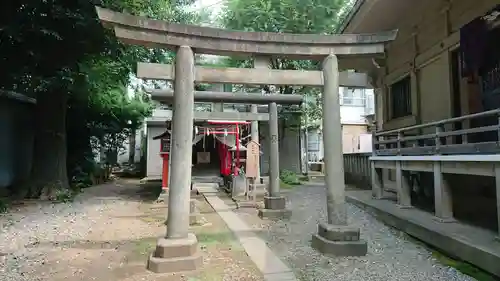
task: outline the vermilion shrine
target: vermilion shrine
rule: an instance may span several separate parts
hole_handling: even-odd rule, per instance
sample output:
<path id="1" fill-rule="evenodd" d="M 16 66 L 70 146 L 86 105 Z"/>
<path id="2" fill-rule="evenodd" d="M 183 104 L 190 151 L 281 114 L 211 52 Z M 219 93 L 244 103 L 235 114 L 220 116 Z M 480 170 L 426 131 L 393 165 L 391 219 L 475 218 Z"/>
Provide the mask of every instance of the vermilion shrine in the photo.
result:
<path id="1" fill-rule="evenodd" d="M 235 145 L 241 143 L 240 138 L 242 131 L 243 133 L 242 126 L 249 125 L 250 123 L 246 121 L 240 121 L 208 120 L 202 125 L 198 125 L 194 126 L 194 132 L 193 145 L 195 144 L 206 136 L 215 136 L 219 141 L 216 145 L 218 146 L 220 174 L 224 176 L 228 176 L 232 174 L 237 175 L 241 165 L 241 157 L 240 152 L 247 149 L 239 145 Z M 153 137 L 160 140 L 160 154 L 163 160 L 162 166 L 163 171 L 162 178 L 162 189 L 167 191 L 169 183 L 169 177 L 170 163 L 169 158 L 171 146 L 171 129 L 167 129 L 163 134 Z"/>
<path id="2" fill-rule="evenodd" d="M 174 65 L 138 63 L 137 77 L 174 81 L 174 93 L 166 91 L 154 92 L 152 97 L 165 101 L 171 100 L 173 107 L 171 148 L 169 158 L 170 164 L 169 209 L 166 237 L 159 239 L 155 252 L 149 257 L 148 268 L 155 272 L 167 272 L 193 270 L 201 265 L 196 236 L 189 231 L 192 142 L 194 135 L 194 120 L 202 118 L 206 120 L 230 120 L 234 122 L 252 122 L 252 137 L 257 129 L 255 121 L 269 121 L 270 163 L 268 196 L 264 197 L 265 209 L 259 210 L 261 216 L 284 217 L 290 215 L 279 189 L 279 160 L 277 103 L 300 103 L 302 98 L 292 95 L 260 95 L 239 93 L 205 92 L 194 92 L 194 82 L 213 83 L 265 85 L 302 85 L 323 87 L 322 99 L 323 109 L 323 132 L 325 147 L 325 172 L 328 221 L 318 225 L 318 233 L 313 235 L 312 246 L 321 252 L 336 255 L 366 255 L 367 243 L 359 239 L 359 228 L 348 225 L 345 197 L 339 98 L 339 86 L 351 86 L 365 87 L 368 81 L 365 74 L 339 71 L 339 58 L 344 62 L 349 62 L 349 57 L 368 58 L 383 55 L 386 43 L 395 39 L 396 31 L 376 34 L 336 35 L 282 34 L 259 32 L 240 32 L 195 26 L 176 24 L 119 13 L 97 7 L 98 16 L 105 26 L 113 29 L 117 38 L 123 42 L 154 48 L 167 48 L 177 52 Z M 249 56 L 255 58 L 257 69 L 195 67 L 194 52 L 204 54 Z M 202 100 L 216 102 L 238 102 L 254 104 L 268 104 L 269 114 L 256 113 L 255 107 L 248 113 L 222 112 L 194 112 L 194 102 Z M 269 57 L 285 57 L 291 59 L 304 59 L 323 60 L 322 71 L 267 70 Z M 238 174 L 238 165 L 234 165 L 233 173 Z"/>

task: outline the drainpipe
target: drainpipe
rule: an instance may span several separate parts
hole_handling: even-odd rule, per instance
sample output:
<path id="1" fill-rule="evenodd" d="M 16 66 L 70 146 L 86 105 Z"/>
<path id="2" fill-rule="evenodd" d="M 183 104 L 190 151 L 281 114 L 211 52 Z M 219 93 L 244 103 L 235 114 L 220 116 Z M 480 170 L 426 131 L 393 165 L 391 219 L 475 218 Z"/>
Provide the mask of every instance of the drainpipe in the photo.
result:
<path id="1" fill-rule="evenodd" d="M 307 177 L 309 171 L 309 167 L 308 140 L 308 127 L 309 123 L 308 121 L 307 106 L 308 100 L 307 96 L 308 95 L 304 96 L 304 109 L 305 113 L 304 120 L 305 125 L 304 136 L 304 144 L 305 158 L 304 156 L 305 162 L 305 168 L 304 173 Z"/>

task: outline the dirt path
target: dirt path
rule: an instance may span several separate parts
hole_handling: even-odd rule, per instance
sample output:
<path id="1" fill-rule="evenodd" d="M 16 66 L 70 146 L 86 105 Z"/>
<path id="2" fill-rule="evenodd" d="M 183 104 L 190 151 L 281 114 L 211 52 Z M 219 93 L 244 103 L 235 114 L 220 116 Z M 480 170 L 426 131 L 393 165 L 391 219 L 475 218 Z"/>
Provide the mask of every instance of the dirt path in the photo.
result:
<path id="1" fill-rule="evenodd" d="M 13 209 L 10 214 L 0 216 L 0 281 L 71 280 L 102 280 L 125 281 L 139 280 L 172 281 L 186 280 L 193 281 L 237 280 L 248 281 L 259 281 L 263 278 L 232 234 L 219 217 L 204 200 L 200 199 L 198 205 L 206 223 L 192 228 L 198 237 L 204 258 L 204 266 L 199 272 L 173 275 L 160 275 L 148 272 L 145 268 L 147 258 L 154 248 L 157 238 L 165 234 L 164 224 L 166 209 L 165 205 L 152 203 L 154 198 L 151 188 L 140 187 L 137 180 L 121 180 L 116 183 L 97 186 L 88 189 L 71 204 L 58 204 L 34 202 Z"/>

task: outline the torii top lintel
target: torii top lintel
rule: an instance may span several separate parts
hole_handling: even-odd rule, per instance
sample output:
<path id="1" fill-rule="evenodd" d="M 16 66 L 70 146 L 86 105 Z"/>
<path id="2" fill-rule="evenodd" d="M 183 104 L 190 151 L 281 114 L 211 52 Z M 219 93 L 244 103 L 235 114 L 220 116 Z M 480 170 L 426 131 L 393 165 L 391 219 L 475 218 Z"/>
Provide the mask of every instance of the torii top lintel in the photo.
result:
<path id="1" fill-rule="evenodd" d="M 125 43 L 153 47 L 174 49 L 183 45 L 192 47 L 197 53 L 219 55 L 260 55 L 304 59 L 320 58 L 332 54 L 340 56 L 351 55 L 364 56 L 384 53 L 384 45 L 397 37 L 397 30 L 370 34 L 348 34 L 326 35 L 304 34 L 285 34 L 265 32 L 244 32 L 173 23 L 120 13 L 107 9 L 96 7 L 98 16 L 105 27 L 113 28 L 117 38 Z"/>

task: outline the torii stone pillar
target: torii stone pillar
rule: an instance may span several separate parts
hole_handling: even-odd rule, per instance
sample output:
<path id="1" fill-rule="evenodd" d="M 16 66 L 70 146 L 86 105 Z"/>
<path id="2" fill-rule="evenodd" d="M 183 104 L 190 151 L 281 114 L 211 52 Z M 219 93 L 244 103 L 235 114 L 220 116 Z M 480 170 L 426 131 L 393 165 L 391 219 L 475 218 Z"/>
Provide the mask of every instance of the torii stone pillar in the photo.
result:
<path id="1" fill-rule="evenodd" d="M 269 159 L 269 181 L 268 196 L 264 196 L 264 209 L 259 209 L 258 214 L 260 218 L 283 219 L 291 217 L 291 210 L 286 208 L 286 198 L 280 195 L 279 161 L 279 137 L 277 104 L 273 102 L 269 104 L 269 136 L 268 136 L 270 148 Z"/>
<path id="2" fill-rule="evenodd" d="M 339 91 L 339 80 L 338 61 L 336 55 L 329 55 L 323 62 L 323 71 L 324 87 L 322 96 L 323 110 L 323 129 L 325 173 L 326 185 L 327 216 L 328 218 L 327 223 L 320 223 L 318 227 L 318 233 L 313 235 L 312 240 L 312 246 L 320 252 L 337 256 L 362 256 L 367 254 L 367 242 L 360 240 L 360 228 L 348 225 L 347 216 L 347 206 L 345 200 L 345 184 L 343 164 L 342 139 L 340 116 Z"/>
<path id="3" fill-rule="evenodd" d="M 224 104 L 221 102 L 216 102 L 218 103 L 213 103 L 213 108 L 212 110 L 216 112 L 223 112 L 224 108 Z M 211 85 L 210 89 L 213 91 L 218 92 L 224 92 L 224 84 L 213 84 L 215 85 Z"/>
<path id="4" fill-rule="evenodd" d="M 148 269 L 154 272 L 173 272 L 194 270 L 200 267 L 202 263 L 202 258 L 198 251 L 198 241 L 194 234 L 189 233 L 190 201 L 191 162 L 193 131 L 194 89 L 194 55 L 191 48 L 187 46 L 180 46 L 177 51 L 175 66 L 175 77 L 174 88 L 175 92 L 172 122 L 173 122 L 171 162 L 172 160 L 171 179 L 171 185 L 169 191 L 169 209 L 166 238 L 159 239 L 155 251 L 150 257 L 148 263 Z"/>

